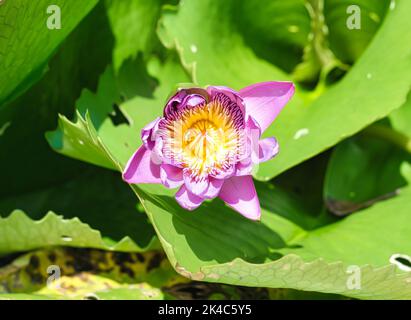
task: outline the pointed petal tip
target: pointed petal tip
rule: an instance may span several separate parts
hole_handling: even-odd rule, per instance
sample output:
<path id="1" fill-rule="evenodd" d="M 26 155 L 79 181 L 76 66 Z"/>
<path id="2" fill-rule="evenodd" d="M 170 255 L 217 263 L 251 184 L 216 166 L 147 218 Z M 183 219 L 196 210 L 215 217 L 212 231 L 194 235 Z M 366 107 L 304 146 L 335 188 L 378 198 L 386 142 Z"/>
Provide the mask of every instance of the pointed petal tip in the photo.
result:
<path id="1" fill-rule="evenodd" d="M 122 176 L 122 180 L 127 183 L 130 184 L 129 179 L 126 175 L 126 172 L 123 172 L 121 176 Z"/>
<path id="2" fill-rule="evenodd" d="M 263 139 L 258 142 L 258 162 L 261 163 L 269 160 L 275 157 L 279 152 L 279 145 L 277 139 L 274 137 L 269 137 L 264 139 Z"/>
<path id="3" fill-rule="evenodd" d="M 253 219 L 250 218 L 250 220 L 252 220 L 256 222 L 261 222 L 261 213 L 259 213 L 258 216 L 257 216 Z"/>
<path id="4" fill-rule="evenodd" d="M 196 210 L 197 209 L 199 208 L 197 207 L 184 207 L 184 209 L 186 209 L 188 211 L 192 212 Z"/>
<path id="5" fill-rule="evenodd" d="M 249 211 L 245 212 L 237 211 L 246 218 L 253 221 L 258 222 L 262 221 L 261 220 L 261 211 L 259 207 L 258 210 L 258 211 L 254 213 L 250 213 Z"/>
<path id="6" fill-rule="evenodd" d="M 225 181 L 225 182 L 220 192 L 219 196 L 226 204 L 245 217 L 251 220 L 259 220 L 261 215 L 261 210 L 259 200 L 257 195 L 252 177 L 253 176 L 243 176 L 233 177 Z"/>
<path id="7" fill-rule="evenodd" d="M 250 208 L 245 208 L 245 211 L 244 209 L 239 207 L 235 207 L 226 202 L 225 203 L 226 205 L 241 215 L 245 218 L 252 221 L 257 222 L 261 222 L 261 211 L 259 206 L 257 210 L 256 212 L 251 212 L 248 210 L 246 210 Z"/>
<path id="8" fill-rule="evenodd" d="M 131 166 L 131 160 L 132 162 L 131 158 L 129 162 L 128 162 L 121 175 L 122 176 L 122 180 L 127 183 L 129 184 L 133 183 L 131 181 L 133 175 L 130 168 Z"/>
<path id="9" fill-rule="evenodd" d="M 293 96 L 295 92 L 296 88 L 295 84 L 293 82 L 289 82 L 290 84 L 290 95 Z"/>
<path id="10" fill-rule="evenodd" d="M 189 211 L 193 211 L 194 210 L 200 206 L 204 200 L 204 199 L 201 198 L 191 193 L 185 186 L 186 185 L 182 185 L 175 195 L 175 198 L 178 204 L 183 208 Z"/>
<path id="11" fill-rule="evenodd" d="M 265 131 L 271 124 L 291 98 L 295 91 L 295 86 L 293 82 L 280 82 L 272 81 L 270 82 L 265 82 L 257 83 L 242 89 L 239 92 L 245 104 L 247 115 L 253 117 L 260 126 L 262 131 Z"/>
<path id="12" fill-rule="evenodd" d="M 129 160 L 123 172 L 122 173 L 122 177 L 124 181 L 130 184 L 149 183 L 161 183 L 160 176 L 160 166 L 155 164 L 151 160 L 151 151 L 145 148 L 144 144 L 135 152 Z"/>

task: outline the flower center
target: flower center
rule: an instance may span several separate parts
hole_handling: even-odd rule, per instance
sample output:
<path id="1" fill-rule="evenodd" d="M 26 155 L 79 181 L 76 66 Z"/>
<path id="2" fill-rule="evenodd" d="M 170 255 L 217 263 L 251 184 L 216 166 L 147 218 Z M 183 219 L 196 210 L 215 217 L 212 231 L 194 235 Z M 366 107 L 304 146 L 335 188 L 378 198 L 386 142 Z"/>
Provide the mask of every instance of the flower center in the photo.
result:
<path id="1" fill-rule="evenodd" d="M 202 176 L 228 169 L 231 165 L 237 161 L 242 151 L 242 145 L 244 122 L 242 113 L 239 107 L 232 103 L 229 99 L 222 95 L 219 99 L 215 99 L 207 104 L 203 104 L 177 111 L 173 116 L 165 120 L 164 130 L 160 130 L 164 143 L 163 153 L 166 157 L 182 167 L 190 169 L 193 175 L 198 176 Z"/>

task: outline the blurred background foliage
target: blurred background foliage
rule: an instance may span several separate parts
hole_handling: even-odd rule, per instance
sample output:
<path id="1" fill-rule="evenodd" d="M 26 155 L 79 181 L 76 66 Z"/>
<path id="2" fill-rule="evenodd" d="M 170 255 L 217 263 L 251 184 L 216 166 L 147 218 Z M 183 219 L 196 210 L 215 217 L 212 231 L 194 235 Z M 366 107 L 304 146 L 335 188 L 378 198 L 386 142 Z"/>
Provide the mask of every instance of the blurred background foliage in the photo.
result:
<path id="1" fill-rule="evenodd" d="M 48 30 L 46 26 L 48 1 L 4 0 L 0 5 L 0 299 L 266 299 L 410 299 L 411 295 L 407 271 L 411 266 L 410 218 L 409 165 L 411 149 L 410 103 L 411 67 L 411 2 L 404 0 L 261 0 L 257 1 L 211 0 L 110 0 L 52 1 L 61 8 L 62 30 Z M 160 114 L 167 97 L 181 83 L 224 85 L 238 89 L 256 81 L 287 80 L 296 82 L 298 92 L 266 134 L 277 136 L 281 146 L 280 156 L 260 167 L 255 177 L 263 213 L 261 224 L 248 221 L 234 213 L 219 200 L 207 203 L 192 214 L 176 206 L 171 192 L 159 186 L 129 186 L 122 182 L 120 172 L 128 158 L 139 145 L 139 132 L 144 125 Z M 348 265 L 359 265 L 363 279 L 361 290 L 351 290 L 346 286 Z M 347 26 L 347 8 L 353 4 L 360 9 L 361 29 L 350 30 Z M 46 287 L 50 265 L 59 265 L 63 277 Z M 394 260 L 395 254 L 402 254 L 405 258 Z"/>

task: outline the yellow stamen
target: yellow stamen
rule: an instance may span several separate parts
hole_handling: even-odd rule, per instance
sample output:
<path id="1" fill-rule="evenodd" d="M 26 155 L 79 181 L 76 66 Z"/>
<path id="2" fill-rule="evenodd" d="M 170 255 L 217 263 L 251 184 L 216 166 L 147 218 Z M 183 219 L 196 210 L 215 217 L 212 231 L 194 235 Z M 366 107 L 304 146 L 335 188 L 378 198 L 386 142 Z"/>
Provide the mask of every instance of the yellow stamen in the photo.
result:
<path id="1" fill-rule="evenodd" d="M 216 99 L 205 105 L 183 110 L 178 120 L 168 122 L 166 127 L 165 148 L 173 156 L 174 160 L 180 163 L 185 167 L 190 169 L 197 176 L 208 174 L 213 170 L 220 170 L 224 168 L 239 155 L 242 136 L 242 130 L 239 130 L 232 113 L 221 103 Z"/>

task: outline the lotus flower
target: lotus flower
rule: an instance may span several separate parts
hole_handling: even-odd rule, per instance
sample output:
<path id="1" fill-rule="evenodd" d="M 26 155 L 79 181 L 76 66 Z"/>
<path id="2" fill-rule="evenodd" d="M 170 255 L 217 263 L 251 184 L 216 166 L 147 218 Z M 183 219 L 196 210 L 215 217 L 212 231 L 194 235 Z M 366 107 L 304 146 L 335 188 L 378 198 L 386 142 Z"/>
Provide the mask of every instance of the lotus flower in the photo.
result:
<path id="1" fill-rule="evenodd" d="M 266 82 L 252 85 L 237 92 L 227 87 L 215 86 L 200 88 L 181 89 L 169 99 L 164 109 L 163 116 L 156 119 L 143 128 L 141 135 L 143 144 L 130 159 L 123 173 L 123 178 L 126 182 L 134 184 L 153 183 L 160 183 L 169 188 L 179 188 L 175 196 L 178 203 L 187 210 L 193 210 L 200 206 L 206 199 L 220 198 L 228 205 L 249 219 L 259 220 L 261 213 L 259 201 L 251 174 L 256 165 L 272 158 L 278 153 L 279 147 L 275 138 L 267 138 L 260 140 L 261 135 L 271 124 L 294 93 L 294 85 L 289 82 Z"/>

